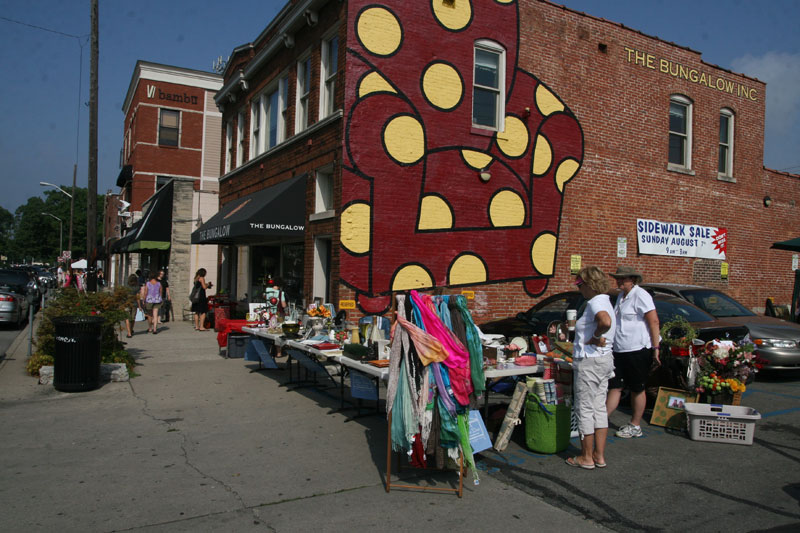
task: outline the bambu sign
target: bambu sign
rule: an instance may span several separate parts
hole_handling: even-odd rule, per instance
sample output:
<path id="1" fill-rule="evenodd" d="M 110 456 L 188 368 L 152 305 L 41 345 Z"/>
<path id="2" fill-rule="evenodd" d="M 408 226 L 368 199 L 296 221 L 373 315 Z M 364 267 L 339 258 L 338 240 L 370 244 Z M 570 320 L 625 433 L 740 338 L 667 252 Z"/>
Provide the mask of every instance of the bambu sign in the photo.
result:
<path id="1" fill-rule="evenodd" d="M 627 61 L 643 67 L 658 71 L 676 78 L 685 80 L 723 92 L 757 102 L 759 98 L 758 90 L 724 78 L 718 77 L 711 73 L 703 72 L 664 58 L 659 58 L 654 55 L 630 48 L 625 47 Z"/>

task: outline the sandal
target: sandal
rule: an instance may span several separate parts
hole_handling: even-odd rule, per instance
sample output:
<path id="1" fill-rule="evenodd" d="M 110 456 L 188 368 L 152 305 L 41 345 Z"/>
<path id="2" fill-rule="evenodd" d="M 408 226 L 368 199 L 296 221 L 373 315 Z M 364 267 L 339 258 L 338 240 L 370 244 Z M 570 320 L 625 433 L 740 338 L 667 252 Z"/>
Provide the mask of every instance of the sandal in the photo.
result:
<path id="1" fill-rule="evenodd" d="M 127 338 L 132 338 L 133 335 L 131 334 L 127 334 Z"/>
<path id="2" fill-rule="evenodd" d="M 577 456 L 575 457 L 571 457 L 566 460 L 566 464 L 570 466 L 590 470 L 595 469 L 595 463 L 590 464 L 586 464 L 580 463 Z"/>

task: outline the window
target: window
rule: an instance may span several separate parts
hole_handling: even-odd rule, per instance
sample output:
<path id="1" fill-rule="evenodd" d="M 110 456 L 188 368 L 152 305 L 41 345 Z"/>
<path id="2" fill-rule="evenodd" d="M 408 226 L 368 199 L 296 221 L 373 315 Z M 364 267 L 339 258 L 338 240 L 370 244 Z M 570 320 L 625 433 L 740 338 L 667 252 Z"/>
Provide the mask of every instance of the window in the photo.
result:
<path id="1" fill-rule="evenodd" d="M 233 135 L 233 125 L 231 120 L 228 120 L 226 124 L 226 153 L 224 171 L 226 173 L 230 172 L 233 159 L 234 142 Z"/>
<path id="2" fill-rule="evenodd" d="M 308 115 L 311 68 L 310 57 L 308 57 L 298 63 L 297 72 L 297 96 L 296 115 L 295 134 L 304 131 L 308 126 Z"/>
<path id="3" fill-rule="evenodd" d="M 333 210 L 333 176 L 330 169 L 318 170 L 316 173 L 316 190 L 315 213 L 320 213 Z"/>
<path id="4" fill-rule="evenodd" d="M 502 131 L 503 126 L 505 85 L 505 50 L 496 43 L 482 40 L 475 43 L 474 56 L 473 99 L 473 107 L 472 120 L 473 126 Z"/>
<path id="5" fill-rule="evenodd" d="M 159 136 L 159 145 L 166 146 L 178 146 L 179 132 L 179 121 L 180 117 L 178 111 L 165 109 L 160 109 Z"/>
<path id="6" fill-rule="evenodd" d="M 237 119 L 237 135 L 238 143 L 236 153 L 236 163 L 237 167 L 242 165 L 245 161 L 245 152 L 244 148 L 245 138 L 244 132 L 245 133 L 244 127 L 245 121 L 245 112 L 239 112 Z"/>
<path id="7" fill-rule="evenodd" d="M 322 46 L 321 77 L 320 119 L 330 115 L 336 110 L 334 98 L 335 94 L 335 83 L 338 69 L 337 65 L 338 59 L 338 37 L 334 36 L 328 40 L 324 41 Z"/>
<path id="8" fill-rule="evenodd" d="M 288 81 L 282 77 L 278 82 L 254 100 L 252 107 L 252 113 L 251 156 L 254 157 L 270 149 L 285 140 L 285 111 L 286 107 L 285 92 Z"/>
<path id="9" fill-rule="evenodd" d="M 720 111 L 719 143 L 718 164 L 718 171 L 719 177 L 725 177 L 729 178 L 733 176 L 733 149 L 734 117 L 733 113 L 730 109 L 724 108 Z"/>
<path id="10" fill-rule="evenodd" d="M 259 97 L 254 100 L 251 105 L 251 132 L 250 157 L 252 158 L 261 153 L 263 146 L 261 136 L 261 98 Z"/>
<path id="11" fill-rule="evenodd" d="M 682 167 L 687 169 L 691 168 L 691 137 L 692 105 L 690 101 L 684 97 L 675 95 L 671 97 L 670 101 L 669 120 L 669 163 L 678 167 Z"/>
<path id="12" fill-rule="evenodd" d="M 169 176 L 157 176 L 156 181 L 156 191 L 160 190 L 163 186 L 167 184 L 172 178 Z"/>
<path id="13" fill-rule="evenodd" d="M 312 298 L 318 298 L 323 302 L 328 302 L 330 295 L 331 269 L 331 261 L 332 239 L 326 236 L 319 236 L 314 239 L 314 249 L 313 282 Z"/>

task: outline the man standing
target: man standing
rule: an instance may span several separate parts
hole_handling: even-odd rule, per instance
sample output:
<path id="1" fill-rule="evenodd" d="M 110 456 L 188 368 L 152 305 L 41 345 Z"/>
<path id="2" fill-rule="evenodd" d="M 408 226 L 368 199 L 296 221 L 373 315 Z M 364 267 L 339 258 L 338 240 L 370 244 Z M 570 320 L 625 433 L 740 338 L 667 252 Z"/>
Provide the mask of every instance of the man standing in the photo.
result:
<path id="1" fill-rule="evenodd" d="M 653 360 L 660 364 L 658 349 L 660 340 L 660 327 L 653 300 L 647 291 L 638 286 L 644 278 L 631 266 L 620 266 L 615 274 L 611 274 L 616 280 L 620 292 L 615 303 L 616 329 L 613 345 L 615 376 L 610 380 L 606 408 L 609 415 L 617 408 L 623 387 L 630 391 L 632 414 L 630 423 L 623 426 L 615 433 L 618 438 L 635 438 L 643 436 L 641 421 L 646 405 L 646 397 L 645 386 Z"/>

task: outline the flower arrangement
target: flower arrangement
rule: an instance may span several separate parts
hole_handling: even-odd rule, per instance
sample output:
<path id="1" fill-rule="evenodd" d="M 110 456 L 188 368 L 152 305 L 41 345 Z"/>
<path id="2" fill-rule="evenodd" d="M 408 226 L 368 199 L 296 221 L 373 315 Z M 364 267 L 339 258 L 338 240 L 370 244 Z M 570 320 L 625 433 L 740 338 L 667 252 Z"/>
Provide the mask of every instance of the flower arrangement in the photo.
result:
<path id="1" fill-rule="evenodd" d="M 692 346 L 692 342 L 697 336 L 697 332 L 685 318 L 681 316 L 677 316 L 664 323 L 660 331 L 661 337 L 661 343 L 666 346 L 678 348 L 687 349 Z"/>
<path id="2" fill-rule="evenodd" d="M 329 309 L 325 306 L 321 304 L 312 304 L 309 308 L 307 312 L 308 316 L 314 317 L 331 318 L 331 314 Z"/>
<path id="3" fill-rule="evenodd" d="M 712 394 L 722 392 L 744 392 L 746 388 L 745 384 L 751 375 L 757 372 L 756 358 L 753 353 L 754 347 L 749 341 L 743 341 L 737 344 L 730 341 L 715 341 L 708 342 L 702 349 L 697 360 L 700 370 L 697 385 L 697 392 Z"/>
<path id="4" fill-rule="evenodd" d="M 347 340 L 349 336 L 349 333 L 345 330 L 339 330 L 334 333 L 335 340 L 338 344 L 343 345 L 344 345 Z"/>

